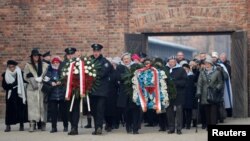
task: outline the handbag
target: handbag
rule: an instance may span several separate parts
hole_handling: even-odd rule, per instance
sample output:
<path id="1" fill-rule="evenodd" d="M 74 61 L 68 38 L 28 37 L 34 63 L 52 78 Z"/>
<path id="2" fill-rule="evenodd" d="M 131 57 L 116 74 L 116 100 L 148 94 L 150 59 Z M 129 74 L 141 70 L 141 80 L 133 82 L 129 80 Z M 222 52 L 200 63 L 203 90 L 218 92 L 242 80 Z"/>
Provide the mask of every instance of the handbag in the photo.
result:
<path id="1" fill-rule="evenodd" d="M 32 87 L 33 90 L 38 90 L 39 86 L 38 88 L 38 84 L 33 76 L 32 78 L 31 76 L 30 81 L 30 83 Z"/>
<path id="2" fill-rule="evenodd" d="M 208 103 L 212 104 L 216 104 L 220 102 L 219 94 L 215 88 L 209 86 L 207 89 L 207 99 Z M 206 74 L 205 74 L 207 79 L 208 85 L 210 81 L 209 80 Z"/>

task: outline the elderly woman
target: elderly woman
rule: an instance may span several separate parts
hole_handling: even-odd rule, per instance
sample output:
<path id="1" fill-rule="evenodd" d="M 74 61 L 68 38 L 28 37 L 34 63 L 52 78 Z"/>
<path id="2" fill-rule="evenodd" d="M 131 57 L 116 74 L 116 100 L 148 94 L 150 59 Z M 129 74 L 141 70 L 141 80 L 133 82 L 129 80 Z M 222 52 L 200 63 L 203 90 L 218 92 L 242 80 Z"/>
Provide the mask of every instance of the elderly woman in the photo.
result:
<path id="1" fill-rule="evenodd" d="M 204 110 L 205 114 L 206 121 L 206 125 L 203 125 L 203 127 L 207 126 L 208 125 L 215 125 L 217 120 L 217 114 L 216 103 L 209 102 L 208 99 L 208 89 L 210 89 L 212 93 L 220 97 L 221 92 L 220 92 L 223 88 L 223 82 L 221 73 L 216 67 L 213 63 L 213 61 L 211 57 L 209 56 L 208 55 L 204 62 L 205 64 L 205 70 L 201 71 L 199 76 L 197 86 L 197 90 L 196 94 L 198 98 L 200 98 L 201 105 Z"/>
<path id="2" fill-rule="evenodd" d="M 124 75 L 127 71 L 128 72 L 134 73 L 130 71 L 136 70 L 135 69 L 135 68 L 139 67 L 137 63 L 132 62 L 131 58 L 131 54 L 127 53 L 124 53 L 121 57 L 122 62 L 120 63 L 122 64 L 117 66 L 117 70 L 119 74 L 118 79 L 119 89 L 117 102 L 117 106 L 125 111 L 125 113 L 126 129 L 127 133 L 139 134 L 138 129 L 139 131 L 141 116 L 141 111 L 140 106 L 137 106 L 132 100 L 132 86 L 125 84 Z"/>
<path id="3" fill-rule="evenodd" d="M 6 108 L 5 121 L 6 127 L 5 132 L 7 132 L 11 131 L 11 125 L 15 124 L 20 123 L 20 129 L 18 130 L 23 131 L 24 127 L 23 123 L 27 121 L 27 108 L 26 99 L 25 88 L 25 84 L 21 70 L 17 65 L 18 64 L 17 62 L 13 60 L 9 60 L 7 63 L 7 67 L 6 71 L 2 74 L 3 81 L 2 82 L 2 86 L 3 88 L 6 92 L 6 99 L 5 97 L 6 103 Z"/>
<path id="4" fill-rule="evenodd" d="M 27 92 L 28 112 L 28 118 L 30 122 L 30 130 L 28 131 L 32 132 L 34 131 L 36 122 L 42 121 L 41 130 L 44 131 L 45 129 L 47 116 L 46 112 L 46 108 L 44 105 L 44 95 L 41 90 L 42 86 L 42 80 L 44 76 L 48 66 L 46 63 L 42 62 L 41 57 L 41 55 L 37 49 L 33 49 L 30 57 L 31 61 L 32 62 L 26 63 L 24 70 L 24 79 L 29 82 L 28 86 L 27 87 Z"/>
<path id="5" fill-rule="evenodd" d="M 43 85 L 49 85 L 53 88 L 52 89 L 48 95 L 48 99 L 51 106 L 52 120 L 52 130 L 49 132 L 52 133 L 57 132 L 57 128 L 58 110 L 61 115 L 60 117 L 62 118 L 64 127 L 64 131 L 65 133 L 68 129 L 68 126 L 67 115 L 65 111 L 67 110 L 66 107 L 65 96 L 65 92 L 61 83 L 59 79 L 60 79 L 59 70 L 59 66 L 61 62 L 61 59 L 58 57 L 53 57 L 51 62 L 51 66 L 48 67 L 48 70 L 45 76 L 44 83 L 47 83 Z"/>

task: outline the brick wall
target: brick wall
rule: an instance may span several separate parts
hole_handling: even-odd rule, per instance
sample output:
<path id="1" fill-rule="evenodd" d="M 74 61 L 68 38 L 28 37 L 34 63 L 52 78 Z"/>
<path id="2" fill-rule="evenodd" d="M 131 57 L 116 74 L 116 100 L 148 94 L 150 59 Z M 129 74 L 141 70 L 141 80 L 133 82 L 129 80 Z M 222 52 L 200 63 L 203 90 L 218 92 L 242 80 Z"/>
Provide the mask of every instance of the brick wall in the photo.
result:
<path id="1" fill-rule="evenodd" d="M 33 47 L 39 47 L 42 53 L 50 49 L 52 54 L 63 55 L 64 48 L 71 46 L 75 46 L 85 54 L 91 54 L 90 44 L 97 42 L 105 45 L 104 55 L 116 56 L 121 54 L 124 50 L 124 33 L 140 33 L 145 32 L 156 33 L 160 32 L 164 33 L 171 32 L 214 32 L 223 31 L 250 30 L 250 9 L 248 0 L 211 0 L 207 1 L 201 0 L 190 0 L 186 1 L 180 0 L 1 0 L 0 7 L 0 74 L 4 71 L 6 59 L 14 59 L 20 62 L 21 68 L 29 60 L 28 56 Z M 2 89 L 0 88 L 1 95 L 3 95 Z M 1 105 L 0 109 L 4 109 Z"/>

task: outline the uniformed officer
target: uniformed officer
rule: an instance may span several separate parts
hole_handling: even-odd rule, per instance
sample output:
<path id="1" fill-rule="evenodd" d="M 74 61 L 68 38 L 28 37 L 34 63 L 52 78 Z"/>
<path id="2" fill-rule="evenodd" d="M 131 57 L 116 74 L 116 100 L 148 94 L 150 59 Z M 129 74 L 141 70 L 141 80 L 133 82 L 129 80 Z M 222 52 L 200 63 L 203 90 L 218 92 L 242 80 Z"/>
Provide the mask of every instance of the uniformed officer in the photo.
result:
<path id="1" fill-rule="evenodd" d="M 96 62 L 101 66 L 99 70 L 97 70 L 97 73 L 100 85 L 98 85 L 97 89 L 91 92 L 90 97 L 90 102 L 92 109 L 92 114 L 94 118 L 94 122 L 95 130 L 92 134 L 94 135 L 98 135 L 102 134 L 103 122 L 104 118 L 105 104 L 105 99 L 107 98 L 109 90 L 110 76 L 110 74 L 112 70 L 112 66 L 110 62 L 102 55 L 101 51 L 103 47 L 101 44 L 94 44 L 91 46 L 93 49 L 93 55 L 90 57 L 96 60 L 94 61 Z"/>
<path id="2" fill-rule="evenodd" d="M 72 112 L 69 112 L 69 106 L 71 102 L 71 101 L 65 101 L 65 110 L 66 114 L 64 114 L 66 117 L 67 119 L 69 115 L 71 126 L 71 131 L 67 134 L 70 135 L 77 135 L 78 133 L 78 125 L 80 113 L 79 105 L 80 103 L 80 99 L 75 99 L 74 104 L 72 110 Z M 65 56 L 64 61 L 60 64 L 59 68 L 60 72 L 60 76 L 62 71 L 62 70 L 68 61 L 69 60 L 77 56 L 75 55 L 76 51 L 76 48 L 70 47 L 65 49 Z M 67 132 L 68 130 L 68 125 L 64 125 L 64 132 Z M 66 86 L 63 87 L 64 91 L 66 92 Z M 70 99 L 72 100 L 72 98 Z"/>

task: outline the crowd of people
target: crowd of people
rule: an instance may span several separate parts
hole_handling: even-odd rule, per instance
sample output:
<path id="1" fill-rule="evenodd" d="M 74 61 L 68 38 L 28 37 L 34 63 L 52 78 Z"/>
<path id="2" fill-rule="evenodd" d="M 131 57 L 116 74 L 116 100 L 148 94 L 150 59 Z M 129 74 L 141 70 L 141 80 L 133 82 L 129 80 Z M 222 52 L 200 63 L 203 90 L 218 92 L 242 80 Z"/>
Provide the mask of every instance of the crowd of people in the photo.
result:
<path id="1" fill-rule="evenodd" d="M 97 88 L 89 93 L 91 111 L 88 110 L 88 99 L 84 98 L 82 102 L 81 98 L 66 99 L 65 95 L 67 87 L 65 83 L 61 81 L 62 70 L 69 60 L 80 56 L 82 54 L 75 48 L 66 48 L 65 51 L 64 61 L 58 56 L 52 56 L 49 51 L 42 55 L 37 48 L 31 51 L 30 59 L 22 71 L 15 60 L 8 60 L 6 70 L 2 75 L 2 86 L 6 93 L 6 110 L 5 121 L 6 127 L 5 132 L 11 132 L 11 125 L 20 124 L 20 131 L 24 131 L 24 123 L 29 122 L 29 132 L 33 132 L 38 130 L 45 131 L 47 122 L 51 122 L 52 127 L 50 133 L 57 133 L 57 124 L 58 120 L 63 121 L 64 132 L 68 132 L 68 135 L 77 135 L 80 114 L 87 115 L 87 124 L 84 128 L 92 128 L 92 117 L 94 120 L 94 128 L 93 135 L 101 135 L 103 131 L 103 125 L 105 124 L 104 128 L 108 133 L 124 125 L 127 133 L 138 134 L 143 122 L 147 124 L 144 126 L 151 127 L 159 126 L 159 131 L 166 131 L 170 134 L 174 133 L 181 134 L 183 128 L 190 129 L 198 124 L 202 124 L 202 129 L 206 129 L 208 125 L 214 125 L 220 122 L 223 122 L 226 117 L 231 117 L 233 104 L 232 102 L 231 77 L 231 69 L 230 64 L 225 53 L 219 55 L 217 52 L 207 53 L 200 53 L 192 59 L 186 59 L 183 52 L 179 52 L 175 55 L 170 57 L 166 60 L 159 58 L 150 58 L 144 53 L 140 52 L 137 54 L 123 53 L 120 57 L 106 58 L 102 55 L 102 50 L 103 46 L 100 44 L 92 44 L 93 54 L 92 59 L 100 65 L 98 72 L 99 84 Z M 153 66 L 165 71 L 167 77 L 164 81 L 166 80 L 169 103 L 166 107 L 162 107 L 160 113 L 153 109 L 149 109 L 145 112 L 133 99 L 132 92 L 133 86 L 128 84 L 124 76 L 127 74 L 133 75 L 134 71 L 143 66 Z M 216 94 L 218 100 L 211 102 L 209 97 L 210 93 Z M 83 113 L 80 113 L 80 108 L 83 104 Z M 69 132 L 68 125 L 70 121 L 71 128 Z"/>

